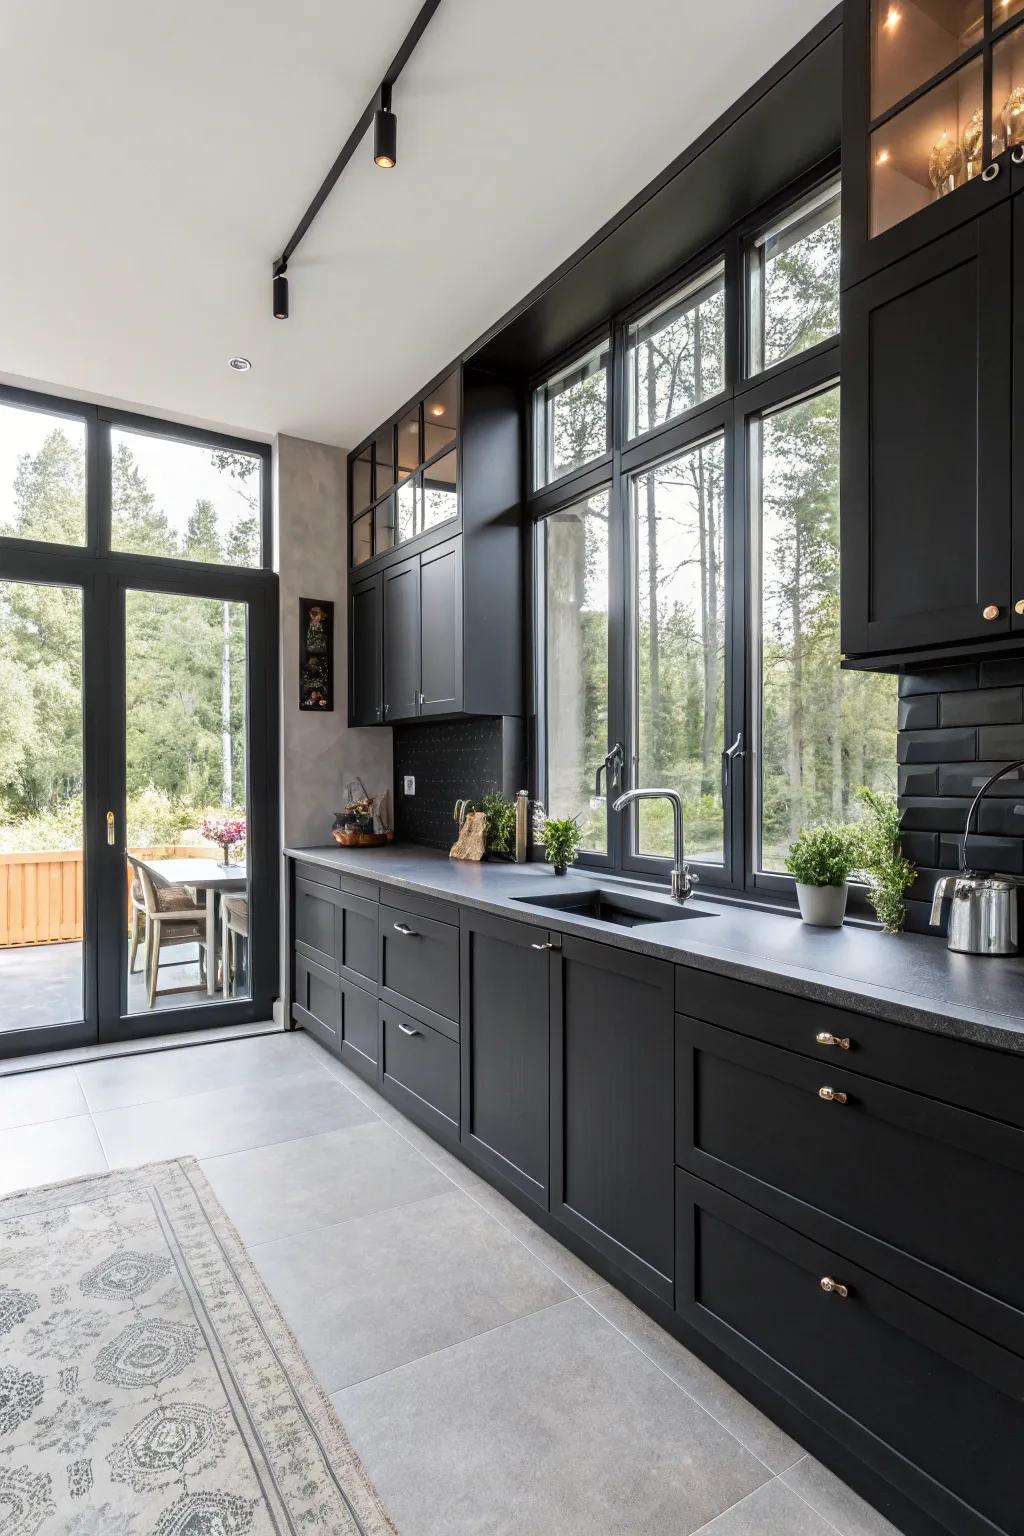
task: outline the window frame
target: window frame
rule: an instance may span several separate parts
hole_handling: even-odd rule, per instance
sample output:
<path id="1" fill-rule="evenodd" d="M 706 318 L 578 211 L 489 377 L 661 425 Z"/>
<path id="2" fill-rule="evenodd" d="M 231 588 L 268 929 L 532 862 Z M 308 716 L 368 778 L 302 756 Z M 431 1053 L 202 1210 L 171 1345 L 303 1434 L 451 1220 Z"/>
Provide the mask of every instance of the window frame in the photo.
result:
<path id="1" fill-rule="evenodd" d="M 559 354 L 540 372 L 528 379 L 525 405 L 526 433 L 526 474 L 527 498 L 531 501 L 546 497 L 568 495 L 572 486 L 581 479 L 608 478 L 607 469 L 611 462 L 616 435 L 615 393 L 616 351 L 613 326 L 607 325 L 590 333 L 577 344 Z M 539 392 L 552 382 L 582 366 L 593 356 L 607 354 L 606 425 L 606 449 L 602 454 L 553 478 L 547 478 L 549 444 L 546 429 L 542 438 L 538 431 L 540 408 Z M 545 478 L 538 478 L 538 470 L 543 460 Z M 604 477 L 596 474 L 601 468 L 605 470 Z"/>
<path id="2" fill-rule="evenodd" d="M 634 783 L 636 748 L 632 698 L 637 642 L 636 558 L 632 533 L 630 479 L 721 432 L 725 439 L 726 475 L 723 550 L 725 562 L 725 684 L 723 758 L 725 749 L 740 736 L 741 752 L 730 768 L 728 788 L 723 787 L 723 866 L 694 862 L 702 889 L 787 910 L 795 906 L 795 882 L 790 875 L 759 870 L 759 803 L 760 649 L 756 628 L 754 513 L 749 450 L 751 423 L 791 402 L 841 382 L 841 345 L 839 333 L 750 377 L 745 366 L 749 353 L 748 256 L 759 234 L 838 186 L 838 153 L 732 227 L 657 286 L 631 301 L 599 332 L 591 332 L 526 383 L 526 552 L 530 570 L 533 749 L 530 775 L 536 797 L 546 807 L 548 786 L 545 680 L 543 520 L 600 489 L 609 488 L 609 661 L 608 748 L 621 741 L 626 754 L 622 786 Z M 725 387 L 722 392 L 634 438 L 628 438 L 628 343 L 630 326 L 721 261 L 725 272 Z M 536 455 L 534 405 L 536 387 L 591 350 L 609 334 L 610 453 L 548 485 L 532 485 Z M 635 851 L 635 813 L 608 816 L 607 854 L 580 853 L 577 866 L 592 872 L 667 886 L 672 862 Z M 871 918 L 866 896 L 854 886 L 850 896 L 850 916 Z"/>
<path id="3" fill-rule="evenodd" d="M 707 261 L 688 264 L 685 276 L 658 288 L 656 297 L 649 297 L 643 304 L 633 305 L 620 322 L 624 388 L 623 400 L 622 443 L 624 451 L 647 443 L 659 433 L 703 412 L 729 395 L 735 384 L 729 340 L 728 287 L 732 275 L 728 249 L 723 245 Z M 671 309 L 674 303 L 683 304 L 711 283 L 720 273 L 726 304 L 726 317 L 723 344 L 723 388 L 646 430 L 630 434 L 632 396 L 628 370 L 631 330 Z"/>

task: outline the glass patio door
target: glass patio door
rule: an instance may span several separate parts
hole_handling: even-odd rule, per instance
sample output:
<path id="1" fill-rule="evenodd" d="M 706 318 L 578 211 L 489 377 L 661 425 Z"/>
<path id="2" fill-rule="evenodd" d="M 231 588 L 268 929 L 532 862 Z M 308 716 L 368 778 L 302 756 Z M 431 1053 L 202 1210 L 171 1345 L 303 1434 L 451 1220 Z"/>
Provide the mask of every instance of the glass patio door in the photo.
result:
<path id="1" fill-rule="evenodd" d="M 85 706 L 86 621 L 92 610 L 82 585 L 52 581 L 0 580 L 0 1057 L 90 1043 L 96 1039 L 94 891 L 86 831 L 95 794 L 92 744 Z"/>

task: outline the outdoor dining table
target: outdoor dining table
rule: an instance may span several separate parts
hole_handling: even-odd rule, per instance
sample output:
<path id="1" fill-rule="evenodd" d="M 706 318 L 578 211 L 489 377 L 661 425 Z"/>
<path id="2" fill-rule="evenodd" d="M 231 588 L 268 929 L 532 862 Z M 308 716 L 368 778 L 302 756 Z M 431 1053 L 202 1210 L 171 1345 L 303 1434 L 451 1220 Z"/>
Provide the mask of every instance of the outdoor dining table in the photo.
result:
<path id="1" fill-rule="evenodd" d="M 216 996 L 217 912 L 217 901 L 220 894 L 245 890 L 247 886 L 247 865 L 240 863 L 225 867 L 212 859 L 185 859 L 138 860 L 149 872 L 155 884 L 160 887 L 183 886 L 195 892 L 204 894 L 206 918 L 207 974 L 207 992 L 210 997 Z"/>

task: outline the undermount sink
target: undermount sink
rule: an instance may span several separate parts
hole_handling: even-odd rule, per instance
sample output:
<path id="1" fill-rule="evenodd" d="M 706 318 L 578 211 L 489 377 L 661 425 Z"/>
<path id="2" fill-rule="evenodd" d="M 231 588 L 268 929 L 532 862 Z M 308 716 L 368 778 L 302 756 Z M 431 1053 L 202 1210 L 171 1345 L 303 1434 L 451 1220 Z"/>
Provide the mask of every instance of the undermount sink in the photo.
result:
<path id="1" fill-rule="evenodd" d="M 595 888 L 571 891 L 554 895 L 511 898 L 517 902 L 559 911 L 575 916 L 582 916 L 611 926 L 631 928 L 661 922 L 671 922 L 686 918 L 699 918 L 716 914 L 679 903 L 669 904 Z"/>

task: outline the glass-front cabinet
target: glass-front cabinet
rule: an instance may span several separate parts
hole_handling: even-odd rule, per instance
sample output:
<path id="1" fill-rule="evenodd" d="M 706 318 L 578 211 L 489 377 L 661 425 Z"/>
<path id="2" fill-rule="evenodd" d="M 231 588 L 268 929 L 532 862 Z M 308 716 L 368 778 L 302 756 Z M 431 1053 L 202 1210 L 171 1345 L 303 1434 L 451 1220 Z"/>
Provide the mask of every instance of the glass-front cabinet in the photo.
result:
<path id="1" fill-rule="evenodd" d="M 349 508 L 351 566 L 356 568 L 459 517 L 458 479 L 460 398 L 459 373 L 456 369 L 384 427 L 350 459 Z"/>
<path id="2" fill-rule="evenodd" d="M 844 273 L 844 287 L 991 206 L 1009 191 L 1011 164 L 1024 162 L 1024 0 L 846 0 L 847 109 L 844 136 L 844 172 L 849 165 L 849 198 L 843 210 L 850 253 Z"/>

